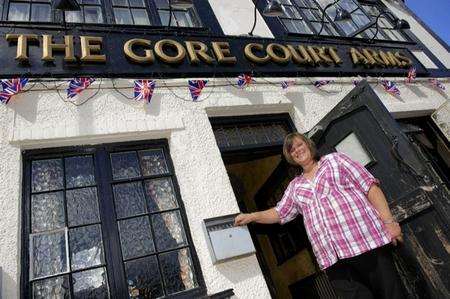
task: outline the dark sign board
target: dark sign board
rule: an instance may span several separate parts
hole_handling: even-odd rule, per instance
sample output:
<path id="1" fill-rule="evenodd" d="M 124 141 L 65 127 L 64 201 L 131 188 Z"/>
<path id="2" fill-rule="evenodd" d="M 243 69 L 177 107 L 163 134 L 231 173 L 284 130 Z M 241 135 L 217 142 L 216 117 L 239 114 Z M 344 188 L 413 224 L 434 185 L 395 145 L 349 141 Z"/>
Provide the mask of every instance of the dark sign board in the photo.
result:
<path id="1" fill-rule="evenodd" d="M 65 77 L 82 76 L 136 78 L 169 77 L 220 77 L 252 72 L 256 76 L 322 76 L 381 75 L 404 76 L 410 67 L 415 67 L 419 76 L 428 73 L 407 48 L 386 47 L 382 48 L 371 45 L 327 44 L 311 41 L 304 42 L 244 37 L 240 38 L 232 37 L 211 38 L 203 36 L 192 37 L 168 36 L 163 35 L 85 32 L 74 34 L 65 34 L 60 32 L 29 30 L 0 36 L 0 66 L 0 77 L 22 76 L 35 77 Z"/>

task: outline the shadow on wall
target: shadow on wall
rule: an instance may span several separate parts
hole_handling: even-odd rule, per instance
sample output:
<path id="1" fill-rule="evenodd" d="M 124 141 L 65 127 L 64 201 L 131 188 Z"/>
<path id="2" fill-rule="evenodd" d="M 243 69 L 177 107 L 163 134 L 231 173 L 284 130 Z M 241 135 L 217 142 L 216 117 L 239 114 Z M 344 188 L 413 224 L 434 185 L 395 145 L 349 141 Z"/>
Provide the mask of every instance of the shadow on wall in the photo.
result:
<path id="1" fill-rule="evenodd" d="M 215 265 L 216 269 L 233 284 L 241 283 L 247 280 L 257 276 L 262 276 L 260 268 L 255 265 L 259 265 L 255 255 L 252 256 L 241 258 L 234 260 L 226 261 L 226 262 Z"/>
<path id="2" fill-rule="evenodd" d="M 16 280 L 14 280 L 11 276 L 6 273 L 5 273 L 4 269 L 0 266 L 0 299 L 13 298 L 17 298 L 18 294 L 14 293 L 18 290 Z"/>

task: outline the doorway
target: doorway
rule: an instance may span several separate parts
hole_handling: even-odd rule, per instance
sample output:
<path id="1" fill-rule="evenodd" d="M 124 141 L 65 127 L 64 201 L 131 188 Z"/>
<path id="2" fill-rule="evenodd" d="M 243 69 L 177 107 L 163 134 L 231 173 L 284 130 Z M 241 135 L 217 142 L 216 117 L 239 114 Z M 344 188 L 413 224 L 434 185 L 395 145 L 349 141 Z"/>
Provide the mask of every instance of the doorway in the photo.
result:
<path id="1" fill-rule="evenodd" d="M 273 207 L 282 197 L 285 189 L 295 175 L 297 171 L 294 167 L 289 166 L 282 156 L 282 147 L 285 135 L 295 130 L 288 114 L 259 116 L 247 116 L 228 118 L 214 118 L 210 120 L 239 206 L 242 212 L 252 212 L 264 210 Z M 269 225 L 250 224 L 248 227 L 257 251 L 257 257 L 269 289 L 273 298 L 335 298 L 329 283 L 324 275 L 320 274 L 305 231 L 302 217 L 296 219 L 284 225 L 275 224 Z"/>

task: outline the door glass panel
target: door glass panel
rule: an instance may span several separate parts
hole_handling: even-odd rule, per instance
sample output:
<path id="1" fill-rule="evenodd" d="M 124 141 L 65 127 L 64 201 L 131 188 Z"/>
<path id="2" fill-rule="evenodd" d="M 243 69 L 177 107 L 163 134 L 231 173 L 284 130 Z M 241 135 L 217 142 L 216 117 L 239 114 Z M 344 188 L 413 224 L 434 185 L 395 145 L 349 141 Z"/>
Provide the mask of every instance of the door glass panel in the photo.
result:
<path id="1" fill-rule="evenodd" d="M 163 293 L 161 277 L 158 264 L 155 256 L 151 256 L 126 262 L 125 263 L 125 269 L 129 295 L 130 298 L 157 298 L 164 295 Z"/>
<path id="2" fill-rule="evenodd" d="M 30 265 L 31 269 L 30 273 L 33 278 L 43 277 L 68 271 L 68 259 L 66 249 L 66 230 L 61 230 L 56 232 L 36 234 L 30 236 L 31 248 L 31 252 L 30 257 L 31 261 Z"/>
<path id="3" fill-rule="evenodd" d="M 133 183 L 119 184 L 113 186 L 117 218 L 121 218 L 133 216 L 147 212 L 145 198 L 141 182 L 131 182 Z"/>
<path id="4" fill-rule="evenodd" d="M 99 299 L 108 298 L 108 294 L 107 275 L 104 267 L 90 270 L 79 272 L 72 274 L 73 284 L 74 298 L 94 298 Z"/>
<path id="5" fill-rule="evenodd" d="M 162 268 L 163 275 L 167 290 L 169 294 L 189 289 L 195 288 L 197 284 L 193 269 L 192 261 L 189 252 L 187 248 L 183 248 L 183 249 L 171 252 L 165 253 L 160 255 L 160 260 Z"/>
<path id="6" fill-rule="evenodd" d="M 170 212 L 158 214 L 152 216 L 152 223 L 154 228 L 155 234 L 155 238 L 157 246 L 158 251 L 160 251 L 175 248 L 186 244 L 186 238 L 183 227 L 180 215 L 178 211 L 173 211 L 175 212 Z"/>
<path id="7" fill-rule="evenodd" d="M 362 145 L 359 140 L 355 133 L 351 133 L 341 141 L 335 146 L 336 150 L 345 154 L 349 156 L 349 157 L 365 166 L 371 162 L 372 162 L 371 156 L 367 152 Z"/>
<path id="8" fill-rule="evenodd" d="M 86 188 L 70 190 L 66 190 L 68 220 L 69 226 L 75 226 L 79 225 L 95 223 L 100 221 L 98 208 L 97 191 L 97 187 L 89 187 L 91 188 Z"/>
<path id="9" fill-rule="evenodd" d="M 32 231 L 33 233 L 37 232 L 54 230 L 65 226 L 65 220 L 64 201 L 63 192 L 59 191 L 61 192 L 57 192 L 38 194 L 32 195 L 31 200 L 31 211 Z"/>
<path id="10" fill-rule="evenodd" d="M 56 277 L 33 282 L 33 299 L 40 299 L 57 298 L 66 299 L 70 298 L 69 283 L 69 279 L 67 275 Z"/>
<path id="11" fill-rule="evenodd" d="M 100 225 L 93 225 L 71 229 L 69 232 L 72 270 L 77 270 L 99 265 L 104 263 L 103 249 L 101 232 L 100 229 Z"/>
<path id="12" fill-rule="evenodd" d="M 145 216 L 119 221 L 119 228 L 122 252 L 123 258 L 126 259 L 142 256 L 154 252 L 154 245 L 148 216 Z"/>

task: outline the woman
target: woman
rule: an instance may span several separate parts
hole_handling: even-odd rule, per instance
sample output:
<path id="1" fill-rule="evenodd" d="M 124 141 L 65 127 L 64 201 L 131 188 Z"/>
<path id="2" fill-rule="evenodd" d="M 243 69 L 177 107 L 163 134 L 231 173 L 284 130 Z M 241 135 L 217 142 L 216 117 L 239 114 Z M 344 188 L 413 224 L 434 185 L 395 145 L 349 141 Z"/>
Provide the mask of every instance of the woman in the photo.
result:
<path id="1" fill-rule="evenodd" d="M 324 156 L 319 159 L 313 142 L 299 133 L 292 133 L 285 137 L 283 153 L 288 163 L 301 167 L 304 172 L 291 181 L 277 206 L 264 211 L 238 215 L 235 220 L 235 225 L 245 225 L 252 222 L 268 224 L 275 223 L 283 224 L 294 219 L 298 214 L 302 214 L 306 230 L 319 266 L 327 273 L 337 294 L 343 298 L 404 298 L 400 280 L 394 266 L 387 244 L 396 245 L 402 238 L 400 226 L 393 218 L 383 193 L 378 186 L 379 182 L 360 164 L 341 153 L 332 153 Z"/>

